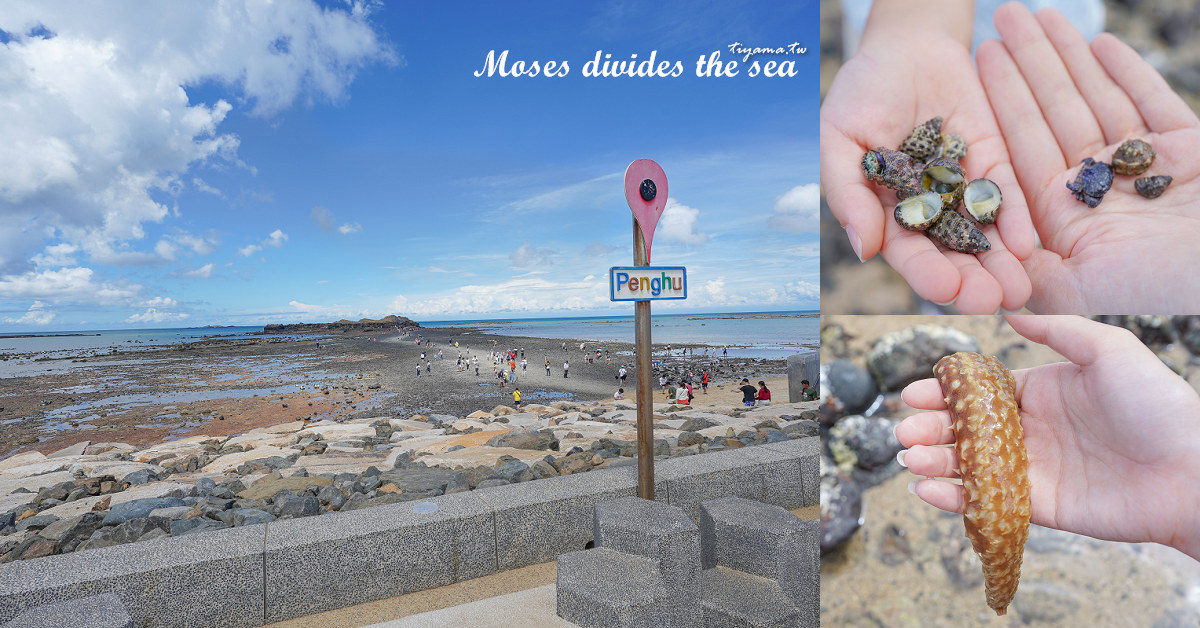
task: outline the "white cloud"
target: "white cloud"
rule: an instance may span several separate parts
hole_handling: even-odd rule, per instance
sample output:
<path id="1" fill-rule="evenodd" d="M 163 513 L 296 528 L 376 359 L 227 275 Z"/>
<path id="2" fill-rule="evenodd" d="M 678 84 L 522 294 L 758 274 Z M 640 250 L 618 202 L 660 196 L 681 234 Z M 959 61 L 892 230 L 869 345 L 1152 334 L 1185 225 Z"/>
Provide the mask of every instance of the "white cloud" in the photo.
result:
<path id="1" fill-rule="evenodd" d="M 178 302 L 171 298 L 167 297 L 155 297 L 147 301 L 140 303 L 138 307 L 157 308 L 173 308 L 177 306 Z"/>
<path id="2" fill-rule="evenodd" d="M 132 315 L 126 318 L 126 322 L 135 323 L 149 322 L 158 323 L 170 321 L 179 321 L 187 318 L 191 315 L 187 313 L 163 312 L 154 308 L 148 308 L 144 313 Z"/>
<path id="3" fill-rule="evenodd" d="M 215 267 L 213 263 L 209 263 L 200 267 L 183 273 L 184 277 L 197 278 L 210 278 Z"/>
<path id="4" fill-rule="evenodd" d="M 333 212 L 324 206 L 316 206 L 310 211 L 310 216 L 320 229 L 327 232 L 337 232 L 341 234 L 351 234 L 360 231 L 362 227 L 359 223 L 347 223 L 337 226 L 334 217 Z"/>
<path id="5" fill-rule="evenodd" d="M 527 268 L 537 270 L 543 269 L 553 265 L 557 252 L 545 249 L 538 249 L 527 242 L 518 247 L 519 248 L 509 255 L 510 264 L 514 268 Z"/>
<path id="6" fill-rule="evenodd" d="M 680 203 L 673 198 L 669 198 L 655 232 L 655 239 L 686 244 L 703 244 L 709 240 L 709 235 L 698 230 L 697 226 L 700 210 Z"/>
<path id="7" fill-rule="evenodd" d="M 620 186 L 612 183 L 624 175 L 620 173 L 611 173 L 585 181 L 564 186 L 508 203 L 501 212 L 506 217 L 515 214 L 523 214 L 548 210 L 555 211 L 576 208 L 582 205 L 593 205 L 599 199 L 605 199 L 620 193 Z"/>
<path id="8" fill-rule="evenodd" d="M 225 195 L 218 189 L 209 185 L 199 177 L 193 177 L 192 182 L 192 186 L 197 190 L 224 199 Z"/>
<path id="9" fill-rule="evenodd" d="M 184 232 L 177 235 L 173 236 L 174 241 L 190 249 L 197 255 L 207 255 L 215 251 L 217 242 L 213 239 L 196 236 Z"/>
<path id="10" fill-rule="evenodd" d="M 52 322 L 56 315 L 55 313 L 45 309 L 46 305 L 40 301 L 35 301 L 24 315 L 16 319 L 7 317 L 4 319 L 6 323 L 17 324 L 23 324 L 39 326 L 45 326 Z"/>
<path id="11" fill-rule="evenodd" d="M 167 260 L 175 260 L 175 253 L 178 248 L 175 244 L 165 240 L 160 240 L 155 246 L 155 251 L 158 255 Z"/>
<path id="12" fill-rule="evenodd" d="M 55 302 L 64 301 L 74 301 L 108 303 L 134 298 L 142 287 L 137 285 L 121 285 L 106 283 L 97 284 L 93 280 L 93 269 L 82 267 L 74 267 L 37 272 L 32 271 L 18 275 L 7 275 L 0 278 L 0 298 L 21 299 L 37 299 Z"/>
<path id="13" fill-rule="evenodd" d="M 543 277 L 524 276 L 493 284 L 477 284 L 458 287 L 451 291 L 433 295 L 397 295 L 388 306 L 389 311 L 412 317 L 453 315 L 588 311 L 611 307 L 606 276 L 569 281 L 552 281 Z"/>
<path id="14" fill-rule="evenodd" d="M 820 195 L 819 184 L 813 183 L 794 187 L 781 196 L 774 205 L 774 212 L 767 222 L 770 228 L 795 233 L 817 233 L 819 229 L 819 223 Z"/>
<path id="15" fill-rule="evenodd" d="M 77 246 L 69 243 L 62 243 L 46 247 L 42 253 L 34 256 L 31 260 L 37 268 L 73 266 L 77 263 L 73 256 L 79 249 Z"/>
<path id="16" fill-rule="evenodd" d="M 192 3 L 6 3 L 0 21 L 10 40 L 0 47 L 0 83 L 3 87 L 4 114 L 0 116 L 0 215 L 5 215 L 6 229 L 0 231 L 0 272 L 26 272 L 31 255 L 50 237 L 78 246 L 97 263 L 150 264 L 151 258 L 123 250 L 120 244 L 144 238 L 143 224 L 168 220 L 173 214 L 158 196 L 179 193 L 186 178 L 197 191 L 221 193 L 187 171 L 199 163 L 248 167 L 238 159 L 239 137 L 220 128 L 235 106 L 257 116 L 275 116 L 297 102 L 342 101 L 357 71 L 373 62 L 397 60 L 368 20 L 374 2 L 353 2 L 346 6 L 326 6 L 310 1 L 264 3 L 242 0 Z M 193 86 L 222 85 L 229 98 L 197 103 Z M 59 230 L 47 235 L 46 226 Z"/>
<path id="17" fill-rule="evenodd" d="M 248 257 L 261 250 L 265 247 L 280 248 L 289 238 L 285 233 L 278 229 L 270 233 L 267 238 L 263 240 L 258 244 L 253 244 L 237 249 L 241 255 Z"/>

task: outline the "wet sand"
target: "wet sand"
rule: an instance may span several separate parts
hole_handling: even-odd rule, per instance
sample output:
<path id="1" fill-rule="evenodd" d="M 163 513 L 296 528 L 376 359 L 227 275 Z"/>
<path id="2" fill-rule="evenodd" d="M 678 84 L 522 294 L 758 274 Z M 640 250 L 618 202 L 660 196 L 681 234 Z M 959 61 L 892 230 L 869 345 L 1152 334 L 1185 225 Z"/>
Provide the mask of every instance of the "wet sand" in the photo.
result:
<path id="1" fill-rule="evenodd" d="M 493 351 L 524 348 L 528 366 L 516 380 L 525 404 L 569 400 L 611 399 L 619 384 L 615 376 L 620 365 L 627 365 L 626 399 L 635 400 L 636 375 L 630 343 L 598 343 L 569 339 L 541 339 L 487 334 L 468 328 L 430 328 L 402 335 L 344 335 L 302 339 L 266 335 L 245 339 L 212 339 L 189 344 L 127 350 L 93 356 L 91 351 L 50 360 L 9 360 L 2 365 L 0 380 L 0 459 L 31 449 L 49 454 L 80 441 L 122 442 L 141 447 L 165 440 L 196 435 L 228 436 L 293 420 L 345 419 L 385 416 L 406 418 L 412 414 L 445 413 L 459 416 L 512 403 L 513 384 L 500 385 L 489 354 Z M 653 356 L 664 361 L 664 371 L 675 378 L 690 370 L 697 376 L 708 367 L 717 384 L 747 377 L 754 381 L 784 373 L 785 361 L 683 356 L 677 344 L 669 356 L 657 345 Z M 455 368 L 459 351 L 466 357 L 479 356 L 479 373 Z M 610 360 L 594 358 L 594 349 L 606 350 Z M 569 377 L 563 378 L 563 360 L 570 362 Z M 738 393 L 722 392 L 732 405 Z M 417 332 L 429 344 L 416 344 Z M 418 361 L 423 367 L 419 378 L 415 372 Z M 549 377 L 543 364 L 552 362 Z M 578 350 L 583 341 L 587 354 Z"/>

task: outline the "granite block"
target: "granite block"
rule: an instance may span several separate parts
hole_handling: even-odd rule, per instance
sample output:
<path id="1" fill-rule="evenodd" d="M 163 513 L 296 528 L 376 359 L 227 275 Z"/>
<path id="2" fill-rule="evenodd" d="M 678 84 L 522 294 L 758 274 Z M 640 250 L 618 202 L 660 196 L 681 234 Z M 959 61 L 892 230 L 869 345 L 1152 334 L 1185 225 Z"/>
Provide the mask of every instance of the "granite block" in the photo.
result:
<path id="1" fill-rule="evenodd" d="M 702 613 L 698 602 L 700 597 L 700 530 L 681 509 L 662 502 L 644 500 L 634 495 L 597 503 L 595 507 L 594 528 L 596 546 L 648 558 L 655 562 L 664 581 L 669 598 L 669 614 L 673 621 L 685 626 L 698 625 L 702 620 Z"/>
<path id="2" fill-rule="evenodd" d="M 90 628 L 135 628 L 135 623 L 126 611 L 118 596 L 111 593 L 107 593 L 37 606 L 26 611 L 11 621 L 3 625 L 3 628 L 42 628 L 54 626 L 86 626 Z"/>
<path id="3" fill-rule="evenodd" d="M 804 484 L 802 460 L 794 454 L 769 448 L 765 446 L 744 447 L 739 451 L 758 464 L 763 486 L 762 502 L 788 509 L 795 509 L 804 506 Z"/>
<path id="4" fill-rule="evenodd" d="M 236 627 L 261 625 L 264 612 L 263 550 L 266 532 L 264 525 L 175 538 L 168 538 L 21 561 L 0 565 L 0 622 L 6 622 L 35 607 L 91 596 L 111 593 L 122 603 L 128 614 L 139 626 Z"/>
<path id="5" fill-rule="evenodd" d="M 787 366 L 789 397 L 789 403 L 801 402 L 801 381 L 807 379 L 813 387 L 820 391 L 820 366 L 819 351 L 809 350 L 787 357 Z"/>
<path id="6" fill-rule="evenodd" d="M 656 481 L 665 481 L 670 504 L 682 508 L 695 523 L 700 522 L 700 504 L 705 500 L 732 495 L 762 501 L 764 494 L 764 472 L 760 456 L 746 452 L 750 447 L 739 449 L 722 451 L 665 460 L 656 465 Z"/>
<path id="7" fill-rule="evenodd" d="M 759 446 L 763 449 L 784 454 L 790 457 L 799 458 L 801 467 L 801 507 L 814 506 L 819 505 L 820 471 L 820 441 L 817 435 L 803 438 Z M 786 507 L 784 504 L 776 504 Z"/>
<path id="8" fill-rule="evenodd" d="M 720 566 L 774 580 L 806 619 L 819 619 L 819 552 L 818 547 L 819 525 L 816 521 L 803 521 L 782 508 L 734 497 L 706 501 L 702 506 L 701 534 L 703 568 L 708 569 Z"/>
<path id="9" fill-rule="evenodd" d="M 593 507 L 598 502 L 637 493 L 637 467 L 622 467 L 542 479 L 536 481 L 475 490 L 474 494 L 491 507 L 495 514 L 495 535 L 498 567 L 501 571 L 549 561 L 561 554 L 584 549 L 593 539 Z M 656 482 L 656 494 L 665 495 L 666 487 Z"/>
<path id="10" fill-rule="evenodd" d="M 683 626 L 678 622 L 674 622 L 667 609 L 668 594 L 655 562 L 651 559 L 602 548 L 562 554 L 558 557 L 556 586 L 557 612 L 559 617 L 585 628 L 602 628 L 636 626 Z"/>
<path id="11" fill-rule="evenodd" d="M 273 622 L 440 586 L 496 572 L 494 529 L 491 510 L 472 493 L 460 493 L 421 500 L 270 523 L 266 541 L 266 622 Z M 425 512 L 432 504 L 438 506 L 435 512 Z"/>
<path id="12" fill-rule="evenodd" d="M 703 597 L 701 603 L 703 610 L 705 627 L 732 626 L 751 628 L 792 628 L 803 625 L 815 628 L 819 624 L 803 624 L 799 613 L 775 581 L 722 567 L 717 567 L 703 571 Z"/>

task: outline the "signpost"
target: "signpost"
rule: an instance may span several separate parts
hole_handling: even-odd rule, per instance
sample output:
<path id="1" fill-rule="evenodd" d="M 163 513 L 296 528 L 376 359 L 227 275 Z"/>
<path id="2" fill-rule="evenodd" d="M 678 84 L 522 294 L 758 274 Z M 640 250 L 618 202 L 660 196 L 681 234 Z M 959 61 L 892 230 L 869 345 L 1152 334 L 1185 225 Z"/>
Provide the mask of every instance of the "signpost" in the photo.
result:
<path id="1" fill-rule="evenodd" d="M 635 346 L 637 366 L 637 386 L 638 496 L 645 499 L 654 500 L 653 389 L 651 367 L 651 333 L 650 300 L 686 298 L 686 273 L 683 267 L 650 268 L 650 251 L 654 231 L 665 208 L 668 191 L 665 173 L 657 163 L 648 159 L 639 159 L 628 165 L 624 180 L 626 198 L 633 215 L 633 267 L 615 267 L 610 270 L 610 298 L 614 301 L 634 301 L 635 315 Z"/>

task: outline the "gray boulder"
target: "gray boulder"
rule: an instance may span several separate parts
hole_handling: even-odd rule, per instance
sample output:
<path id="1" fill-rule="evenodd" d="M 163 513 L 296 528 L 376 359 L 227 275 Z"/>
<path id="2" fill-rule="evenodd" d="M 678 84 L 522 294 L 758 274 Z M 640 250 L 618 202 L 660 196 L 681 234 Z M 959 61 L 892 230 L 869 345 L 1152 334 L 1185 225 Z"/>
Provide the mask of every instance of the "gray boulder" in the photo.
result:
<path id="1" fill-rule="evenodd" d="M 275 517 L 269 513 L 262 510 L 250 508 L 235 508 L 224 512 L 219 515 L 220 520 L 233 527 L 239 527 L 247 525 L 252 525 L 274 521 Z"/>
<path id="2" fill-rule="evenodd" d="M 154 530 L 159 530 L 169 534 L 170 528 L 170 521 L 162 517 L 147 517 L 132 518 L 115 527 L 109 538 L 115 543 L 120 544 L 135 542 Z"/>
<path id="3" fill-rule="evenodd" d="M 103 522 L 104 527 L 118 525 L 134 518 L 145 517 L 152 511 L 159 508 L 173 507 L 185 505 L 182 499 L 170 497 L 164 498 L 149 498 L 137 499 L 115 505 L 110 509 Z"/>
<path id="4" fill-rule="evenodd" d="M 519 449 L 559 451 L 559 441 L 550 431 L 534 431 L 519 427 L 491 438 L 486 444 L 495 447 L 507 447 Z"/>
<path id="5" fill-rule="evenodd" d="M 979 352 L 979 345 L 975 338 L 957 329 L 935 325 L 919 325 L 886 335 L 877 341 L 867 357 L 867 365 L 881 389 L 888 391 L 898 390 L 915 381 L 932 377 L 933 366 L 942 357 L 958 352 Z M 847 408 L 850 413 L 858 412 Z"/>
<path id="6" fill-rule="evenodd" d="M 510 483 L 515 483 L 533 480 L 535 477 L 530 467 L 520 460 L 511 459 L 495 469 L 491 477 L 505 480 Z"/>
<path id="7" fill-rule="evenodd" d="M 379 476 L 383 482 L 389 482 L 393 483 L 407 493 L 442 494 L 455 472 L 447 469 L 412 466 L 404 468 L 387 471 Z"/>
<path id="8" fill-rule="evenodd" d="M 57 516 L 49 514 L 42 514 L 29 517 L 16 523 L 16 529 L 18 532 L 28 530 L 40 530 L 60 520 Z"/>
<path id="9" fill-rule="evenodd" d="M 160 479 L 159 475 L 150 468 L 144 468 L 132 472 L 126 475 L 122 479 L 123 482 L 127 482 L 133 485 L 145 484 L 151 481 Z"/>

